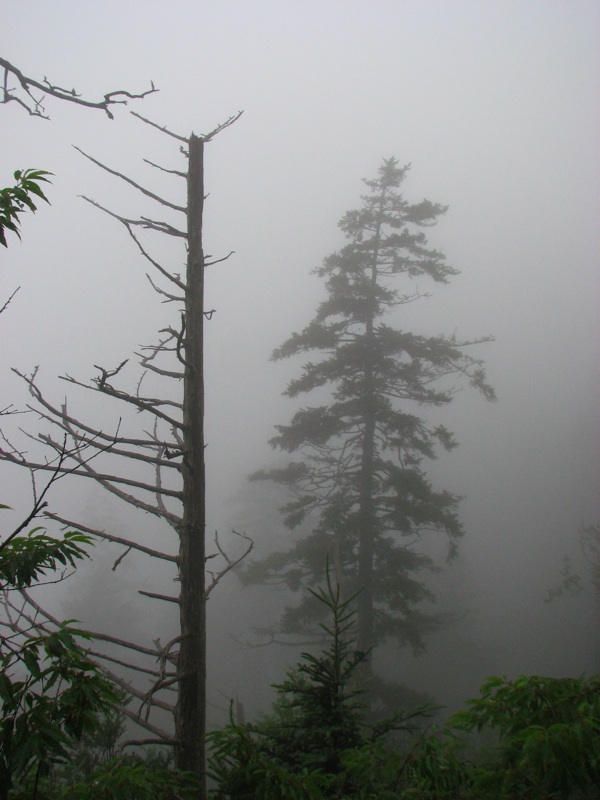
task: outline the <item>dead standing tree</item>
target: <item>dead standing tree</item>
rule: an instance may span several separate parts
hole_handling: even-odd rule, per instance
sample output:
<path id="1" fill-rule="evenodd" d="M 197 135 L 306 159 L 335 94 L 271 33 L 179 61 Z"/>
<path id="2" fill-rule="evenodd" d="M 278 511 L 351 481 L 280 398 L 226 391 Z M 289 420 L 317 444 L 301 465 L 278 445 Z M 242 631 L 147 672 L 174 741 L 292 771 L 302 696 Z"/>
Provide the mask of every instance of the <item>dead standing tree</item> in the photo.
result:
<path id="1" fill-rule="evenodd" d="M 114 386 L 127 361 L 112 369 L 96 366 L 100 373 L 90 382 L 81 382 L 67 375 L 62 378 L 71 384 L 113 398 L 132 407 L 150 421 L 142 436 L 126 436 L 120 431 L 109 433 L 72 415 L 66 401 L 60 406 L 49 401 L 37 383 L 37 369 L 30 375 L 19 372 L 35 401 L 29 408 L 61 435 L 45 432 L 26 435 L 51 449 L 51 457 L 35 460 L 4 438 L 0 458 L 32 471 L 57 470 L 92 479 L 120 499 L 163 520 L 175 531 L 178 543 L 177 554 L 86 525 L 54 513 L 46 512 L 51 519 L 125 547 L 115 566 L 130 549 L 176 565 L 180 589 L 178 598 L 141 590 L 146 597 L 179 604 L 180 631 L 164 646 L 156 639 L 152 648 L 94 631 L 95 640 L 122 649 L 125 655 L 108 654 L 96 645 L 92 653 L 106 673 L 141 702 L 140 708 L 123 710 L 151 736 L 137 742 L 173 744 L 177 768 L 201 775 L 203 786 L 206 689 L 206 598 L 219 579 L 248 553 L 253 544 L 245 538 L 244 552 L 235 559 L 228 556 L 215 536 L 215 546 L 224 564 L 213 572 L 205 568 L 205 494 L 203 344 L 203 321 L 214 313 L 204 309 L 204 274 L 206 267 L 229 257 L 210 261 L 203 248 L 204 168 L 204 145 L 239 118 L 240 112 L 206 135 L 183 137 L 140 117 L 146 123 L 179 141 L 188 165 L 187 171 L 169 170 L 148 161 L 152 166 L 187 180 L 187 205 L 173 204 L 84 153 L 91 161 L 165 207 L 185 216 L 185 229 L 147 218 L 127 219 L 85 197 L 88 201 L 122 223 L 153 270 L 171 285 L 165 290 L 148 273 L 147 277 L 165 302 L 182 303 L 180 325 L 162 330 L 158 343 L 144 348 L 138 356 L 143 372 L 134 392 Z M 184 242 L 187 255 L 185 279 L 165 268 L 149 254 L 136 231 L 144 229 L 159 232 Z M 156 397 L 140 393 L 144 374 L 178 387 Z M 150 688 L 143 692 L 107 665 L 112 664 L 134 670 L 149 678 Z M 50 627 L 58 622 L 29 595 L 29 622 Z M 153 722 L 153 709 L 171 712 L 174 719 L 174 736 Z M 105 470 L 89 457 L 89 450 L 98 450 L 103 460 L 111 459 L 112 468 Z M 136 476 L 136 464 L 151 470 L 152 478 Z M 174 705 L 168 698 L 175 689 L 178 698 Z M 69 463 L 56 463 L 67 452 Z M 71 444 L 65 451 L 64 436 Z"/>

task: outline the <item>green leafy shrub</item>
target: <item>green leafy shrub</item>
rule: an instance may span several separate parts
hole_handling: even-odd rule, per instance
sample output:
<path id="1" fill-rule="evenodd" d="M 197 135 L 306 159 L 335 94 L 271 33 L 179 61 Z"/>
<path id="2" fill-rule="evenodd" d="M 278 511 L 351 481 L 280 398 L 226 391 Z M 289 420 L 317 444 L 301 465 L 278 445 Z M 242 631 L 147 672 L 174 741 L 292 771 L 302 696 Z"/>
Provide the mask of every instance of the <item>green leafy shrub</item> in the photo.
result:
<path id="1" fill-rule="evenodd" d="M 589 679 L 554 678 L 535 676 L 522 676 L 513 681 L 495 677 L 489 678 L 483 686 L 479 698 L 469 701 L 465 710 L 454 715 L 450 723 L 456 731 L 467 733 L 491 728 L 498 736 L 498 745 L 492 754 L 471 770 L 474 797 L 507 798 L 521 798 L 529 800 L 549 800 L 553 798 L 598 798 L 600 782 L 600 675 Z"/>
<path id="2" fill-rule="evenodd" d="M 195 800 L 198 796 L 198 785 L 196 776 L 163 768 L 154 768 L 139 757 L 122 757 L 107 762 L 92 773 L 87 780 L 65 788 L 58 796 L 61 800 Z"/>
<path id="3" fill-rule="evenodd" d="M 0 641 L 0 800 L 6 800 L 11 789 L 33 776 L 33 789 L 30 797 L 35 797 L 38 781 L 50 768 L 51 764 L 68 759 L 70 746 L 86 732 L 93 729 L 98 713 L 108 710 L 117 699 L 114 687 L 88 657 L 81 642 L 90 638 L 72 625 L 72 620 L 61 622 L 52 630 L 38 624 L 11 601 L 12 593 L 31 587 L 42 575 L 68 565 L 72 566 L 87 555 L 83 546 L 90 543 L 90 539 L 76 532 L 66 532 L 61 539 L 53 539 L 37 528 L 28 534 L 19 534 L 20 528 L 0 543 L 0 588 L 3 593 L 7 619 L 0 622 L 2 634 Z"/>
<path id="4" fill-rule="evenodd" d="M 399 712 L 380 724 L 367 724 L 357 681 L 357 671 L 366 654 L 353 650 L 350 635 L 354 615 L 348 608 L 354 597 L 343 602 L 327 575 L 327 588 L 313 593 L 328 608 L 333 623 L 322 626 L 329 643 L 318 657 L 304 652 L 301 663 L 276 688 L 278 695 L 271 714 L 253 725 L 230 725 L 209 735 L 210 750 L 209 773 L 217 785 L 211 791 L 212 800 L 416 800 L 598 800 L 600 781 L 600 676 L 588 680 L 526 676 L 513 681 L 495 677 L 487 679 L 478 698 L 467 702 L 465 710 L 452 716 L 446 726 L 423 731 L 423 722 L 432 709 L 418 708 L 411 713 Z M 495 746 L 481 749 L 481 738 L 492 739 Z M 385 736 L 392 731 L 401 732 L 402 736 Z"/>

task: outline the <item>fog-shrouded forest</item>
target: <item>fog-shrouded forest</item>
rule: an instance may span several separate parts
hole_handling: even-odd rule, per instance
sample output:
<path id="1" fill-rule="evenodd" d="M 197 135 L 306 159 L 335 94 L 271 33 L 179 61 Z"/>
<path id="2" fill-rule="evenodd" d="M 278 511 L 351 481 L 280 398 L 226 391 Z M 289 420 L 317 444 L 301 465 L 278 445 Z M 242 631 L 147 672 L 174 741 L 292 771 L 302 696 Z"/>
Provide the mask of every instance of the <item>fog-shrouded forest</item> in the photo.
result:
<path id="1" fill-rule="evenodd" d="M 160 205 L 80 152 L 180 206 L 187 200 L 176 172 L 187 169 L 187 147 L 158 129 L 202 137 L 243 112 L 204 144 L 204 352 L 207 581 L 223 568 L 223 554 L 235 561 L 252 541 L 252 551 L 211 590 L 207 604 L 207 727 L 225 724 L 232 699 L 249 720 L 270 709 L 276 684 L 305 650 L 318 649 L 314 618 L 298 612 L 308 589 L 323 584 L 326 556 L 349 593 L 362 586 L 358 538 L 336 538 L 329 522 L 336 494 L 354 483 L 335 483 L 367 422 L 342 429 L 340 403 L 351 400 L 315 368 L 332 348 L 332 329 L 315 345 L 306 327 L 317 318 L 316 338 L 342 317 L 364 320 L 348 298 L 361 283 L 351 258 L 370 249 L 376 217 L 357 217 L 386 163 L 401 171 L 398 212 L 412 234 L 411 267 L 393 268 L 393 240 L 379 263 L 377 313 L 386 327 L 415 336 L 404 347 L 415 369 L 393 405 L 433 435 L 411 451 L 398 431 L 385 446 L 423 478 L 414 495 L 434 494 L 401 528 L 397 503 L 379 532 L 401 531 L 401 549 L 418 558 L 406 569 L 423 590 L 408 604 L 407 589 L 396 589 L 390 631 L 364 638 L 378 676 L 455 711 L 491 676 L 589 677 L 600 671 L 598 544 L 584 535 L 600 522 L 599 394 L 600 9 L 594 1 L 407 0 L 174 2 L 20 2 L 0 8 L 0 55 L 28 75 L 94 99 L 116 89 L 147 96 L 111 106 L 112 115 L 45 96 L 42 119 L 14 101 L 0 106 L 0 187 L 12 185 L 14 170 L 39 169 L 52 173 L 36 212 L 25 213 L 0 254 L 0 307 L 19 286 L 0 318 L 2 451 L 15 447 L 33 460 L 46 458 L 38 433 L 56 430 L 34 411 L 15 414 L 32 402 L 24 376 L 32 374 L 48 402 L 110 436 L 146 434 L 144 414 L 84 388 L 128 360 L 114 379 L 133 396 L 140 387 L 135 353 L 171 330 L 175 349 L 182 318 L 176 302 L 156 292 L 150 267 L 122 219 L 176 220 L 177 211 Z M 175 575 L 164 562 L 100 539 L 71 577 L 37 591 L 52 615 L 146 645 L 169 641 L 178 630 L 176 606 L 138 593 L 177 594 Z M 173 553 L 173 533 L 163 519 L 125 504 L 92 480 L 67 475 L 56 481 L 46 499 L 56 515 Z M 3 458 L 0 463 L 3 534 L 30 513 L 32 476 Z M 140 233 L 148 252 L 175 276 L 185 273 L 186 251 L 175 238 L 151 228 Z M 278 578 L 273 554 L 288 552 L 319 530 L 326 531 L 304 563 L 297 556 L 287 580 Z M 374 569 L 393 585 L 404 565 L 385 549 L 375 553 Z M 298 415 L 330 404 L 318 434 L 294 427 Z M 294 528 L 280 510 L 295 499 L 294 488 L 305 498 Z M 312 458 L 310 471 L 291 480 L 286 464 Z M 158 393 L 163 375 L 149 373 L 143 390 Z M 344 516 L 347 531 L 362 524 L 359 511 Z M 335 344 L 353 342 L 357 328 L 348 326 Z M 436 353 L 441 343 L 457 345 L 460 353 Z M 376 619 L 382 620 L 385 602 L 375 596 Z M 452 433 L 458 446 L 446 446 L 441 428 Z M 136 480 L 142 468 L 133 461 L 126 475 Z M 364 442 L 353 457 L 365 467 Z M 404 622 L 416 635 L 396 635 Z M 357 509 L 365 490 L 355 486 Z"/>

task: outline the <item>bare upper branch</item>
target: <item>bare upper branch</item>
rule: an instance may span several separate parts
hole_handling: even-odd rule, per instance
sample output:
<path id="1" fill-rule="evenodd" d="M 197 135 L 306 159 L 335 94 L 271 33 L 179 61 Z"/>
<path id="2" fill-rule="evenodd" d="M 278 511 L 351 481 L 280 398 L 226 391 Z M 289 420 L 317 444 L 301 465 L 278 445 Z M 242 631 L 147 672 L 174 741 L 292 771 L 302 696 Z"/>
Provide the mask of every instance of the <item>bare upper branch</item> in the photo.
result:
<path id="1" fill-rule="evenodd" d="M 75 145 L 72 146 L 89 160 L 104 170 L 131 185 L 147 196 L 165 206 L 180 212 L 185 213 L 187 208 L 175 204 L 157 195 L 121 173 L 112 169 L 89 155 Z"/>
<path id="2" fill-rule="evenodd" d="M 132 93 L 127 90 L 117 90 L 104 94 L 103 99 L 98 101 L 92 101 L 82 98 L 74 88 L 69 90 L 53 84 L 44 77 L 43 82 L 38 81 L 25 75 L 16 67 L 6 59 L 0 58 L 0 67 L 4 69 L 3 92 L 0 103 L 6 104 L 12 101 L 16 102 L 28 111 L 31 116 L 49 119 L 42 102 L 46 95 L 90 108 L 102 109 L 111 120 L 115 118 L 109 106 L 117 104 L 127 104 L 128 99 L 141 99 L 148 95 L 158 91 L 151 80 L 151 88 L 139 94 Z M 26 96 L 25 100 L 14 94 L 15 88 L 9 87 L 9 76 L 15 76 Z M 32 92 L 34 88 L 42 93 L 41 98 L 36 98 Z"/>
<path id="3" fill-rule="evenodd" d="M 244 111 L 240 110 L 207 134 L 202 134 L 197 137 L 201 139 L 205 142 L 209 141 L 221 131 L 235 123 L 240 118 Z M 167 129 L 166 126 L 161 126 L 144 117 L 137 112 L 131 111 L 130 113 L 145 123 L 180 141 L 188 144 L 189 138 L 175 133 Z"/>
<path id="4" fill-rule="evenodd" d="M 188 142 L 188 137 L 180 135 L 168 130 L 166 126 L 161 126 L 144 117 L 137 112 L 131 111 L 130 113 L 134 116 L 138 118 L 145 123 L 176 139 L 187 144 Z"/>

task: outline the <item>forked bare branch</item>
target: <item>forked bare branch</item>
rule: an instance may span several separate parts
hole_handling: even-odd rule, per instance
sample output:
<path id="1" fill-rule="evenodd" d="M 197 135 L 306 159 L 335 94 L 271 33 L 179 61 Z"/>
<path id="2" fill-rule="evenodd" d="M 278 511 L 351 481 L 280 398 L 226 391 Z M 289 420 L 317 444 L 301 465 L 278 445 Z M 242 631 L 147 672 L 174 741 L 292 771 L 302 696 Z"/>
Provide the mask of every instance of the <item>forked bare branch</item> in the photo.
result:
<path id="1" fill-rule="evenodd" d="M 49 119 L 43 104 L 44 96 L 49 96 L 90 108 L 96 108 L 104 111 L 111 120 L 115 118 L 109 106 L 117 104 L 126 104 L 131 99 L 141 99 L 158 91 L 151 80 L 151 88 L 141 93 L 136 94 L 126 90 L 117 90 L 104 94 L 103 99 L 96 101 L 85 100 L 74 88 L 69 90 L 53 84 L 44 77 L 42 82 L 29 77 L 7 60 L 0 57 L 0 67 L 4 69 L 2 105 L 13 101 L 20 105 L 32 116 Z M 15 88 L 9 86 L 9 76 L 14 76 L 25 94 L 26 100 L 14 94 Z M 33 93 L 33 89 L 43 93 L 41 97 L 36 98 Z"/>
<path id="2" fill-rule="evenodd" d="M 99 167 L 109 173 L 117 177 L 136 188 L 143 194 L 165 206 L 177 211 L 184 213 L 186 212 L 186 208 L 175 204 L 165 199 L 146 189 L 132 179 L 100 162 L 85 152 L 75 145 L 72 146 L 86 158 Z"/>
<path id="3" fill-rule="evenodd" d="M 246 548 L 238 558 L 232 559 L 222 547 L 220 543 L 217 530 L 215 532 L 214 541 L 218 552 L 225 561 L 225 567 L 216 573 L 206 569 L 207 574 L 212 578 L 206 588 L 206 597 L 208 597 L 224 576 L 233 569 L 247 557 L 254 547 L 254 541 L 246 534 L 232 530 L 233 534 L 245 540 Z"/>

